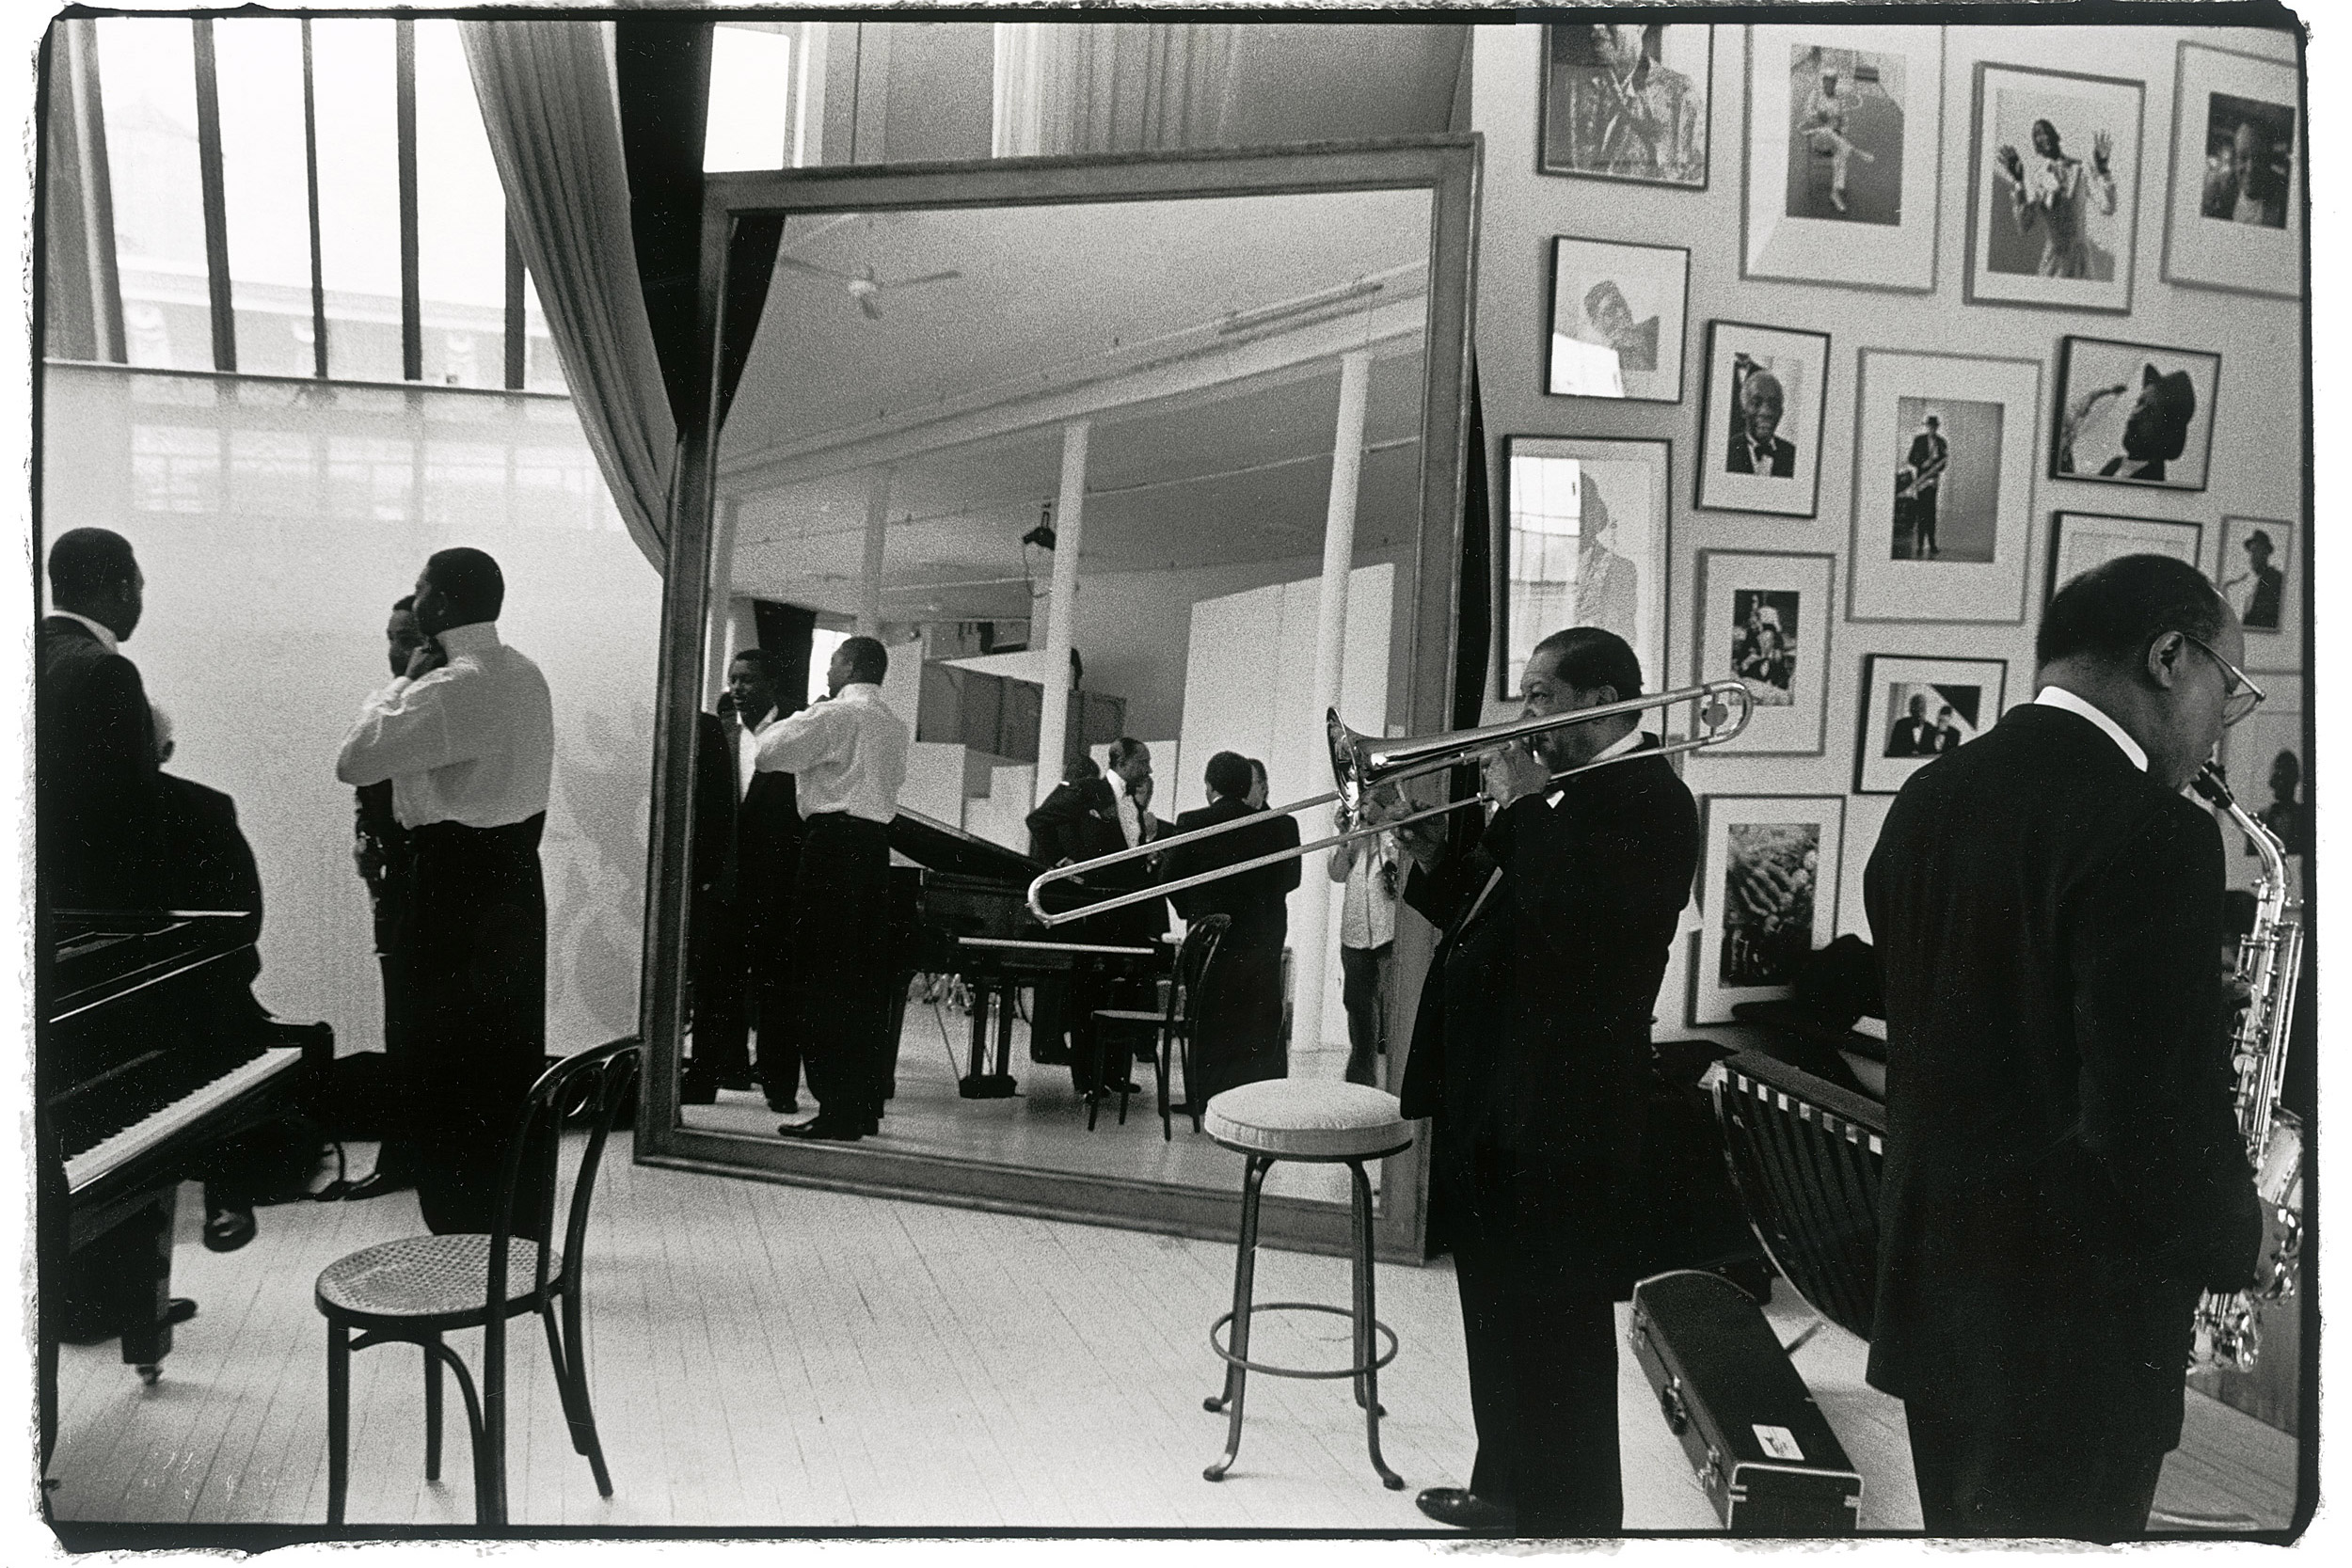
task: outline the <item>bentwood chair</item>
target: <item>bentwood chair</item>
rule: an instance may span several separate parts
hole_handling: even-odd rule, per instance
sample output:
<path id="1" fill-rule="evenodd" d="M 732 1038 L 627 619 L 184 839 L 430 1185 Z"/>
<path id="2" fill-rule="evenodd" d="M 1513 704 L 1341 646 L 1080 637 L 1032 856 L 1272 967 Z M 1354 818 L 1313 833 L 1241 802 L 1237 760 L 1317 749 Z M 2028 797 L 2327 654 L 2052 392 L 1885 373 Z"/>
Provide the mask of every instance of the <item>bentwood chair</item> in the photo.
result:
<path id="1" fill-rule="evenodd" d="M 1200 1111 L 1191 1101 L 1190 1052 L 1192 1039 L 1206 1001 L 1206 977 L 1231 921 L 1228 914 L 1213 913 L 1189 922 L 1177 953 L 1167 1005 L 1160 1010 L 1096 1009 L 1093 1014 L 1096 1040 L 1095 1083 L 1102 1083 L 1111 1038 L 1125 1040 L 1133 1029 L 1152 1029 L 1157 1107 L 1163 1126 L 1164 1142 L 1172 1140 L 1170 1087 L 1172 1070 L 1181 1070 L 1196 1132 L 1200 1127 Z M 1099 1092 L 1089 1101 L 1088 1129 L 1093 1131 L 1101 1096 Z M 1123 1089 L 1119 1096 L 1119 1123 L 1125 1124 L 1128 1095 Z M 1132 1060 L 1132 1052 L 1121 1050 L 1121 1064 Z"/>
<path id="2" fill-rule="evenodd" d="M 591 1410 L 582 1340 L 582 1256 L 589 1205 L 607 1136 L 633 1100 L 642 1047 L 632 1037 L 580 1053 L 548 1068 L 532 1085 L 517 1117 L 505 1160 L 494 1231 L 488 1234 L 428 1234 L 377 1244 L 345 1256 L 320 1273 L 314 1301 L 328 1323 L 328 1524 L 343 1524 L 349 1484 L 350 1358 L 352 1352 L 395 1341 L 415 1344 L 422 1351 L 425 1384 L 425 1475 L 428 1481 L 440 1478 L 443 1365 L 455 1374 L 471 1438 L 478 1524 L 500 1527 L 507 1522 L 505 1462 L 507 1319 L 530 1312 L 541 1317 L 573 1447 L 589 1461 L 599 1494 L 610 1498 L 612 1489 Z M 535 1207 L 536 1235 L 552 1236 L 562 1127 L 568 1121 L 584 1121 L 589 1129 L 573 1186 L 560 1251 L 516 1233 L 518 1205 Z M 443 1342 L 448 1333 L 475 1328 L 484 1330 L 480 1399 L 463 1359 Z"/>

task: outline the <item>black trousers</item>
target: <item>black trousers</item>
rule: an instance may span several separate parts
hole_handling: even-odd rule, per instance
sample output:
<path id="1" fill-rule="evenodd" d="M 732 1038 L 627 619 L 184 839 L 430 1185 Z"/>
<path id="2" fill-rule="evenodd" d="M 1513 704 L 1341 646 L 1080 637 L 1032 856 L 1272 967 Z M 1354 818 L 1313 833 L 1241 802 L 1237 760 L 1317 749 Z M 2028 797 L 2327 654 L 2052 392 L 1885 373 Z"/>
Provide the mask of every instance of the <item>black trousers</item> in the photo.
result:
<path id="1" fill-rule="evenodd" d="M 886 826 L 835 811 L 809 816 L 794 887 L 791 944 L 803 1069 L 819 1114 L 834 1120 L 879 1120 L 889 1085 L 888 992 L 896 969 L 891 949 Z"/>
<path id="2" fill-rule="evenodd" d="M 2143 1534 L 2167 1449 L 2140 1439 L 2105 1417 L 2115 1406 L 2092 1389 L 2074 1389 L 2029 1414 L 1912 1399 L 1906 1402 L 1906 1418 L 1925 1529 L 1930 1536 L 2054 1537 L 2109 1543 Z"/>
<path id="3" fill-rule="evenodd" d="M 693 993 L 693 1061 L 700 1071 L 739 1081 L 750 1073 L 749 1023 L 746 1010 L 747 952 L 745 926 L 735 901 L 708 894 L 697 895 L 691 910 Z"/>
<path id="4" fill-rule="evenodd" d="M 1287 1053 L 1281 1032 L 1283 1006 L 1282 940 L 1278 934 L 1270 942 L 1229 938 L 1217 950 L 1204 986 L 1206 1006 L 1193 1050 L 1194 1075 L 1199 1085 L 1193 1097 L 1200 1105 L 1223 1090 L 1252 1082 L 1287 1076 Z"/>
<path id="5" fill-rule="evenodd" d="M 1623 1509 L 1619 1457 L 1615 1323 L 1606 1235 L 1609 1182 L 1578 1162 L 1532 1158 L 1475 1143 L 1453 1155 L 1454 1247 L 1478 1447 L 1469 1489 L 1479 1497 L 1515 1508 L 1522 1536 L 1613 1535 L 1621 1528 Z"/>
<path id="6" fill-rule="evenodd" d="M 509 1139 L 528 1090 L 546 1065 L 546 911 L 538 848 L 544 816 L 489 830 L 440 823 L 417 830 L 414 895 L 399 942 L 407 978 L 420 1201 L 426 1225 L 437 1233 L 486 1232 L 493 1227 Z M 527 1191 L 518 1197 L 516 1230 L 528 1235 L 538 1195 Z"/>
<path id="7" fill-rule="evenodd" d="M 389 1103 L 382 1107 L 387 1133 L 379 1151 L 377 1168 L 389 1180 L 415 1180 L 420 1163 L 413 1131 L 416 1115 L 416 1078 L 410 982 L 400 945 L 413 898 L 414 871 L 404 846 L 401 863 L 388 867 L 384 879 L 373 888 L 375 941 L 383 995 L 383 1036 L 387 1064 L 385 1082 Z"/>
<path id="8" fill-rule="evenodd" d="M 1343 976 L 1343 998 L 1348 1027 L 1350 1052 L 1344 1073 L 1346 1082 L 1376 1087 L 1380 1081 L 1377 1063 L 1383 1022 L 1381 989 L 1382 974 L 1392 949 L 1392 942 L 1364 949 L 1343 945 L 1340 949 Z"/>

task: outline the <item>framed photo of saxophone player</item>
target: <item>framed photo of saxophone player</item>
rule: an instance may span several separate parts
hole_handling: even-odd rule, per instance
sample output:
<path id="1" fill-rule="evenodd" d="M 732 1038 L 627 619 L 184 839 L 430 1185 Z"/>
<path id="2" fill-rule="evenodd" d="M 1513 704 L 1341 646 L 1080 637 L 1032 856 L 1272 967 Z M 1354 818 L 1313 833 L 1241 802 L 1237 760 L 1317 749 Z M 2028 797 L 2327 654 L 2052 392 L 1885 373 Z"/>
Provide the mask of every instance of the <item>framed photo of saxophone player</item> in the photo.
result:
<path id="1" fill-rule="evenodd" d="M 1703 853 L 1699 898 L 1701 920 L 1689 1004 L 1692 1025 L 1730 1022 L 1736 1003 L 1785 999 L 1807 956 L 1835 939 L 1845 807 L 1844 796 L 1709 796 L 1702 800 Z"/>
<path id="2" fill-rule="evenodd" d="M 2143 82 L 1984 62 L 1977 65 L 1966 300 L 2128 314 L 2131 306 L 2142 154 Z"/>

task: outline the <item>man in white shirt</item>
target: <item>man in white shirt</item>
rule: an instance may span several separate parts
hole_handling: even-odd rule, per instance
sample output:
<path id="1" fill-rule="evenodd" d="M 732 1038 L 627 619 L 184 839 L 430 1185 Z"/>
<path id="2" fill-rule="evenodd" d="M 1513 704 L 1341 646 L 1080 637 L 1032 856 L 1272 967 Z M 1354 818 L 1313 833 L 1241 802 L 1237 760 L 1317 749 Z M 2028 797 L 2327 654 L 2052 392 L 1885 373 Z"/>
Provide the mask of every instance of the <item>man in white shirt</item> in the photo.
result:
<path id="1" fill-rule="evenodd" d="M 805 831 L 791 901 L 791 935 L 800 1042 L 809 1089 L 819 1109 L 811 1120 L 779 1127 L 786 1135 L 848 1142 L 877 1133 L 888 1085 L 891 957 L 887 833 L 906 774 L 911 732 L 882 700 L 888 656 L 878 639 L 854 635 L 836 648 L 828 669 L 829 699 L 772 722 L 758 737 L 757 769 L 793 773 Z"/>
<path id="2" fill-rule="evenodd" d="M 1341 927 L 1343 998 L 1349 1030 L 1350 1051 L 1344 1074 L 1347 1083 L 1378 1085 L 1377 1056 L 1386 1048 L 1381 1038 L 1384 1009 L 1384 971 L 1392 951 L 1396 905 L 1401 884 L 1398 847 L 1392 834 L 1385 832 L 1339 845 L 1332 852 L 1327 872 L 1332 882 L 1344 884 Z M 1352 825 L 1343 821 L 1341 832 Z"/>
<path id="3" fill-rule="evenodd" d="M 438 1233 L 491 1230 L 509 1130 L 529 1086 L 545 1066 L 546 910 L 538 849 L 548 795 L 554 748 L 550 696 L 536 663 L 501 641 L 496 624 L 503 601 L 503 575 L 486 552 L 462 546 L 435 553 L 416 582 L 414 614 L 426 641 L 412 653 L 405 673 L 368 699 L 338 753 L 337 777 L 354 787 L 391 780 L 394 812 L 414 844 L 413 893 L 399 947 L 406 958 L 411 1006 L 414 1132 L 421 1162 L 418 1192 L 426 1225 Z M 535 1223 L 535 1202 L 517 1204 L 516 1226 L 526 1233 Z"/>

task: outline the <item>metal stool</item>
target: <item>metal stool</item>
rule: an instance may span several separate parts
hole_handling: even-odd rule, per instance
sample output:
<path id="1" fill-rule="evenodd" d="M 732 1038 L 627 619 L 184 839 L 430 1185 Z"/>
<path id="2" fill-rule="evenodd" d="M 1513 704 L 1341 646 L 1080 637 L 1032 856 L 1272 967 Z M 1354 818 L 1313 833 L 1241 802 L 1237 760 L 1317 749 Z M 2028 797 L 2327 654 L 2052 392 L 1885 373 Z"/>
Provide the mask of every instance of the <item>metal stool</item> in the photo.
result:
<path id="1" fill-rule="evenodd" d="M 1202 1129 L 1214 1141 L 1247 1157 L 1232 1307 L 1212 1324 L 1209 1343 L 1227 1366 L 1223 1393 L 1204 1401 L 1204 1409 L 1229 1418 L 1225 1454 L 1202 1472 L 1206 1481 L 1222 1481 L 1237 1456 L 1241 1439 L 1247 1375 L 1251 1371 L 1284 1377 L 1353 1380 L 1356 1402 L 1365 1412 L 1367 1444 L 1372 1463 L 1387 1488 L 1399 1491 L 1406 1483 L 1381 1458 L 1378 1432 L 1377 1370 L 1395 1359 L 1397 1336 L 1375 1316 L 1371 1189 L 1364 1162 L 1398 1153 L 1411 1145 L 1411 1126 L 1401 1117 L 1396 1097 L 1368 1086 L 1338 1082 L 1278 1079 L 1244 1085 L 1216 1095 L 1207 1104 Z M 1352 1307 L 1301 1302 L 1252 1303 L 1252 1285 L 1262 1189 L 1268 1171 L 1279 1160 L 1345 1164 L 1351 1172 Z M 1251 1317 L 1260 1311 L 1310 1311 L 1349 1318 L 1354 1328 L 1352 1364 L 1338 1369 L 1311 1370 L 1278 1366 L 1248 1359 Z M 1218 1339 L 1230 1323 L 1230 1347 Z M 1376 1337 L 1387 1343 L 1376 1354 Z"/>

